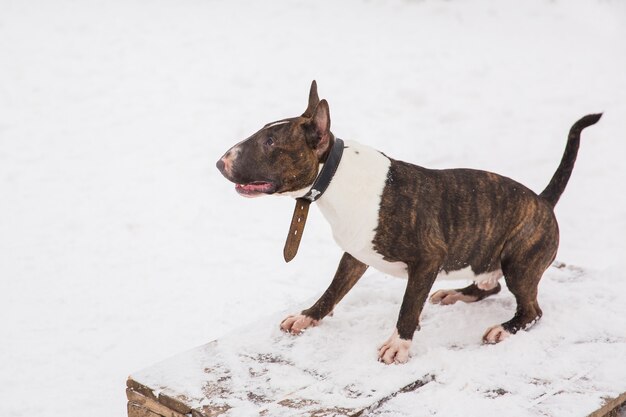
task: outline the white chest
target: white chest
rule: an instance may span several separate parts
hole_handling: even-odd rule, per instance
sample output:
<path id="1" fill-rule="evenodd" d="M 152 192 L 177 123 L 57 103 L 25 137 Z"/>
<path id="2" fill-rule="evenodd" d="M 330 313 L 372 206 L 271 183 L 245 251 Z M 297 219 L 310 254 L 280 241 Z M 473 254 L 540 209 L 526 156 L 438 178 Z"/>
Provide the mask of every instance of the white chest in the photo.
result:
<path id="1" fill-rule="evenodd" d="M 406 264 L 399 262 L 388 262 L 378 253 L 373 249 L 373 242 L 378 224 L 380 204 L 391 162 L 388 158 L 378 151 L 369 147 L 347 140 L 341 163 L 329 187 L 317 203 L 322 213 L 329 223 L 332 230 L 334 239 L 341 248 L 359 260 L 387 274 L 400 277 L 406 277 Z"/>

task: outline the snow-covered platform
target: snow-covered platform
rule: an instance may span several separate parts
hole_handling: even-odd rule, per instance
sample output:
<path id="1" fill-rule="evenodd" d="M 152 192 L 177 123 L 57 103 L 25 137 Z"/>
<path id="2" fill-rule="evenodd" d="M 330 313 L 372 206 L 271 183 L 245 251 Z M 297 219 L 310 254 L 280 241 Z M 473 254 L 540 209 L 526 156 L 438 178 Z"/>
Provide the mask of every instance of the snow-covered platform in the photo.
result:
<path id="1" fill-rule="evenodd" d="M 520 333 L 497 345 L 483 345 L 480 338 L 487 326 L 507 320 L 513 315 L 515 305 L 512 295 L 505 289 L 498 295 L 474 304 L 457 303 L 451 306 L 426 305 L 422 317 L 422 330 L 415 335 L 409 364 L 387 366 L 376 361 L 376 348 L 393 330 L 405 282 L 374 274 L 365 277 L 337 308 L 333 317 L 328 317 L 318 326 L 297 337 L 281 333 L 277 327 L 285 312 L 266 318 L 222 338 L 171 358 L 132 375 L 128 381 L 128 412 L 130 417 L 289 416 L 497 416 L 604 416 L 626 401 L 626 321 L 623 295 L 612 290 L 614 281 L 625 278 L 618 273 L 596 273 L 560 264 L 547 270 L 540 286 L 540 302 L 545 316 L 531 331 Z M 457 286 L 464 282 L 437 283 L 436 288 Z"/>

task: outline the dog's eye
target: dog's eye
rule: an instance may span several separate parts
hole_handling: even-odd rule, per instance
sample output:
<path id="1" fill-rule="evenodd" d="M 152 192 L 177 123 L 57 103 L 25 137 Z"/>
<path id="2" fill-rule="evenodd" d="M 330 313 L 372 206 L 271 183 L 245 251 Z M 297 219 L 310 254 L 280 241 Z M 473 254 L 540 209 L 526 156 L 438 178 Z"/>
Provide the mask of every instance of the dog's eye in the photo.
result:
<path id="1" fill-rule="evenodd" d="M 265 145 L 267 146 L 271 146 L 274 144 L 274 140 L 273 137 L 268 137 L 265 142 Z"/>

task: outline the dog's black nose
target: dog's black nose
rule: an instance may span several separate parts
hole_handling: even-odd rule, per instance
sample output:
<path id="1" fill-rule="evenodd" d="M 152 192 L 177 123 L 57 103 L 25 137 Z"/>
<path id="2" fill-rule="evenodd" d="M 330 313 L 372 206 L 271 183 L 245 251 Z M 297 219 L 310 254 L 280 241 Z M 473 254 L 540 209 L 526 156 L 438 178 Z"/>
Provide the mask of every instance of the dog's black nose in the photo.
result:
<path id="1" fill-rule="evenodd" d="M 217 168 L 220 172 L 224 172 L 225 164 L 222 158 L 221 158 L 217 161 L 216 166 Z"/>

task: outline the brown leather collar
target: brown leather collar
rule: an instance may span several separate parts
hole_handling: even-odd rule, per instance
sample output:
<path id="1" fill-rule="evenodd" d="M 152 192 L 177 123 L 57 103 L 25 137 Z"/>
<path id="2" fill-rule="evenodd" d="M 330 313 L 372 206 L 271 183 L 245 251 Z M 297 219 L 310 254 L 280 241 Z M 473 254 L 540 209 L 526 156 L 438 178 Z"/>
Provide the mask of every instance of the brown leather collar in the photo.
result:
<path id="1" fill-rule="evenodd" d="M 289 262 L 296 256 L 302 236 L 307 218 L 310 204 L 320 198 L 326 190 L 335 174 L 341 160 L 344 148 L 344 143 L 341 139 L 336 138 L 332 148 L 322 168 L 311 188 L 303 197 L 296 199 L 296 203 L 289 231 L 283 253 L 285 261 Z"/>

